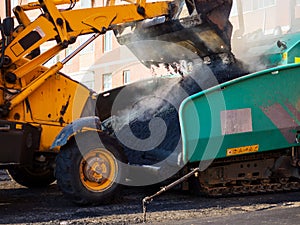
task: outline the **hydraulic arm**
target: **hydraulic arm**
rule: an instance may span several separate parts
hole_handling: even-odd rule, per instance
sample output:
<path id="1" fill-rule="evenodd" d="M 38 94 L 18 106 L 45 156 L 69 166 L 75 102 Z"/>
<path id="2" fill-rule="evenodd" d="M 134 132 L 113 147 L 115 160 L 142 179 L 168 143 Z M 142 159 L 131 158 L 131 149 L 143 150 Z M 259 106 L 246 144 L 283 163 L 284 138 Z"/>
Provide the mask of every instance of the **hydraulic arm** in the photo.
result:
<path id="1" fill-rule="evenodd" d="M 7 18 L 3 24 L 3 30 L 7 31 L 3 33 L 1 51 L 1 65 L 3 81 L 1 89 L 14 94 L 7 95 L 0 100 L 0 116 L 3 118 L 8 116 L 10 110 L 20 103 L 39 87 L 40 87 L 47 78 L 58 72 L 64 65 L 60 62 L 49 69 L 40 66 L 44 63 L 64 49 L 75 42 L 77 37 L 81 35 L 93 33 L 104 34 L 107 30 L 112 29 L 114 25 L 121 24 L 125 24 L 158 16 L 164 16 L 168 17 L 172 16 L 170 12 L 176 12 L 175 5 L 168 2 L 162 2 L 146 3 L 145 0 L 138 0 L 135 4 L 116 5 L 110 1 L 109 6 L 75 10 L 61 10 L 57 9 L 56 5 L 69 2 L 65 0 L 39 0 L 39 2 L 32 3 L 14 8 L 15 15 L 20 25 L 15 30 L 10 18 Z M 58 44 L 44 53 L 39 55 L 39 47 L 44 43 L 55 39 Z M 31 23 L 25 12 L 34 9 L 40 9 L 44 12 Z M 34 71 L 39 68 L 39 74 L 32 75 L 32 71 Z"/>

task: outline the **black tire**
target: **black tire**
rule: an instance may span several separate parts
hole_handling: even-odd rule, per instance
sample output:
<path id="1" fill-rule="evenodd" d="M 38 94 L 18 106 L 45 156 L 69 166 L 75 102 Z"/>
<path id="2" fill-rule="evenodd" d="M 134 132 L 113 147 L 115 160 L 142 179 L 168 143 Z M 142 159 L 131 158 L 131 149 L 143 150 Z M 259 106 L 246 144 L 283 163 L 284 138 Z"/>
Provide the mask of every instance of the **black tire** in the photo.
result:
<path id="1" fill-rule="evenodd" d="M 30 166 L 24 167 L 26 166 L 16 166 L 9 168 L 8 171 L 11 177 L 19 184 L 26 187 L 31 188 L 40 188 L 49 186 L 52 183 L 56 180 L 54 176 L 54 170 L 51 168 L 37 168 Z"/>
<path id="2" fill-rule="evenodd" d="M 121 163 L 126 161 L 120 148 L 113 142 L 112 138 L 101 136 L 101 141 L 100 143 L 98 134 L 94 132 L 84 132 L 71 139 L 61 150 L 56 159 L 56 168 L 55 175 L 57 179 L 57 183 L 60 189 L 65 195 L 67 197 L 76 204 L 83 205 L 94 205 L 111 203 L 117 198 L 121 191 L 122 185 L 120 184 L 125 178 L 126 173 Z M 84 142 L 84 149 L 77 147 L 82 146 L 80 142 Z M 107 171 L 108 180 L 102 167 L 104 165 L 105 167 L 104 171 Z M 92 169 L 92 163 L 97 164 L 96 168 Z M 99 178 L 98 182 L 91 179 Z M 101 170 L 96 171 L 98 167 Z M 92 178 L 89 177 L 91 174 Z"/>

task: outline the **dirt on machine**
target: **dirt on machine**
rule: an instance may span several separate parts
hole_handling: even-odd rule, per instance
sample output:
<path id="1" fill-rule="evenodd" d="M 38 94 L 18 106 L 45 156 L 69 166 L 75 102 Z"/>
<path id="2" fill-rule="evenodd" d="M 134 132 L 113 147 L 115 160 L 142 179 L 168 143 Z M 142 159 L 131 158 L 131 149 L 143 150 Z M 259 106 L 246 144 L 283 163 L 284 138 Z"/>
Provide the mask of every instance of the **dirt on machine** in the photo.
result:
<path id="1" fill-rule="evenodd" d="M 179 178 L 185 188 L 196 194 L 203 193 L 214 196 L 289 190 L 298 190 L 300 186 L 299 179 L 300 152 L 299 148 L 300 128 L 299 110 L 300 93 L 297 87 L 299 66 L 294 63 L 300 53 L 298 46 L 300 36 L 296 33 L 266 38 L 267 49 L 259 58 L 266 64 L 265 68 L 257 71 L 237 59 L 232 52 L 232 25 L 229 20 L 233 0 L 219 0 L 215 1 L 199 0 L 146 2 L 141 0 L 118 6 L 114 1 L 108 1 L 106 6 L 74 10 L 77 1 L 61 0 L 40 0 L 36 2 L 18 6 L 13 9 L 18 25 L 14 25 L 12 16 L 7 16 L 1 23 L 1 39 L 0 130 L 0 166 L 7 169 L 13 178 L 22 185 L 29 187 L 47 186 L 55 180 L 66 197 L 78 204 L 105 204 L 113 201 L 121 194 L 122 186 L 144 186 L 174 181 Z M 163 67 L 169 72 L 168 76 L 158 77 L 130 84 L 98 94 L 60 72 L 64 65 L 86 46 L 108 30 L 112 30 L 120 44 L 127 46 L 140 61 L 149 68 Z M 86 42 L 63 60 L 48 68 L 43 64 L 76 41 L 78 36 L 93 34 Z M 40 53 L 40 45 L 53 40 L 57 44 L 45 52 Z M 42 12 L 37 18 L 31 21 L 25 12 L 38 9 Z M 243 26 L 241 18 L 240 31 L 238 38 L 248 43 L 243 37 Z M 67 4 L 66 8 L 58 8 Z"/>

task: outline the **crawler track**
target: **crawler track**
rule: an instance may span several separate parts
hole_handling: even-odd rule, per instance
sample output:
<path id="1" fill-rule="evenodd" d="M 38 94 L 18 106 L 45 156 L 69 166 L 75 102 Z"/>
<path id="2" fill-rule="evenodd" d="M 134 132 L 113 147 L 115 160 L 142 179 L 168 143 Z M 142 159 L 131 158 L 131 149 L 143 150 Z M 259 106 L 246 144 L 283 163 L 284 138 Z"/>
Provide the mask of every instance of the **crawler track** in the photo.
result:
<path id="1" fill-rule="evenodd" d="M 258 184 L 254 184 L 246 186 L 241 186 L 221 187 L 203 187 L 202 192 L 208 196 L 214 197 L 223 196 L 235 196 L 248 194 L 269 193 L 288 191 L 299 191 L 300 189 L 300 182 L 290 181 L 284 184 L 282 183 L 278 183 Z"/>
<path id="2" fill-rule="evenodd" d="M 199 180 L 200 188 L 200 192 L 212 197 L 223 196 L 233 196 L 263 193 L 272 193 L 288 191 L 295 191 L 300 190 L 300 179 L 290 176 L 282 176 L 279 174 L 280 170 L 287 168 L 275 168 L 277 160 L 281 157 L 285 157 L 285 159 L 289 159 L 290 150 L 286 149 L 287 150 L 279 150 L 271 152 L 262 153 L 231 157 L 225 159 L 221 159 L 214 162 L 208 170 L 200 173 Z M 296 166 L 294 170 L 297 170 Z M 244 177 L 240 175 L 246 175 Z"/>

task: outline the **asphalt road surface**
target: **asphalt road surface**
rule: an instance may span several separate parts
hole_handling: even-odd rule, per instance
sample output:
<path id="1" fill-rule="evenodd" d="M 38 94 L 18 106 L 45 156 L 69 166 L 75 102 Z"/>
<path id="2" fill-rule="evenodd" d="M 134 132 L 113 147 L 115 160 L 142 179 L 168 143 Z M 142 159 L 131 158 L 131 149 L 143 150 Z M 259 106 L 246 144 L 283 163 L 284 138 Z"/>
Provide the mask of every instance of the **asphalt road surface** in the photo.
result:
<path id="1" fill-rule="evenodd" d="M 114 225 L 143 224 L 143 218 L 141 201 L 145 196 L 150 195 L 157 191 L 159 187 L 145 188 L 128 188 L 124 190 L 123 195 L 119 202 L 114 204 L 90 207 L 80 207 L 73 204 L 68 200 L 64 198 L 55 183 L 47 188 L 43 189 L 28 189 L 19 185 L 12 181 L 6 176 L 0 173 L 0 224 L 62 225 L 100 224 L 105 225 Z M 192 225 L 201 224 L 206 225 L 217 224 L 223 225 L 228 224 L 232 225 L 251 224 L 300 224 L 300 192 L 294 192 L 267 194 L 220 198 L 210 198 L 193 196 L 181 191 L 172 190 L 158 197 L 148 205 L 146 224 L 161 225 Z"/>
<path id="2" fill-rule="evenodd" d="M 246 212 L 233 215 L 228 215 L 212 217 L 207 217 L 195 219 L 187 219 L 176 222 L 176 224 L 185 225 L 228 225 L 256 225 L 254 224 L 261 225 L 296 225 L 300 224 L 300 206 L 291 205 L 293 206 L 281 207 L 283 206 L 266 209 L 262 209 L 262 210 Z M 152 225 L 163 225 L 161 224 L 169 225 L 174 224 L 174 222 L 166 222 L 162 223 L 152 223 Z"/>

